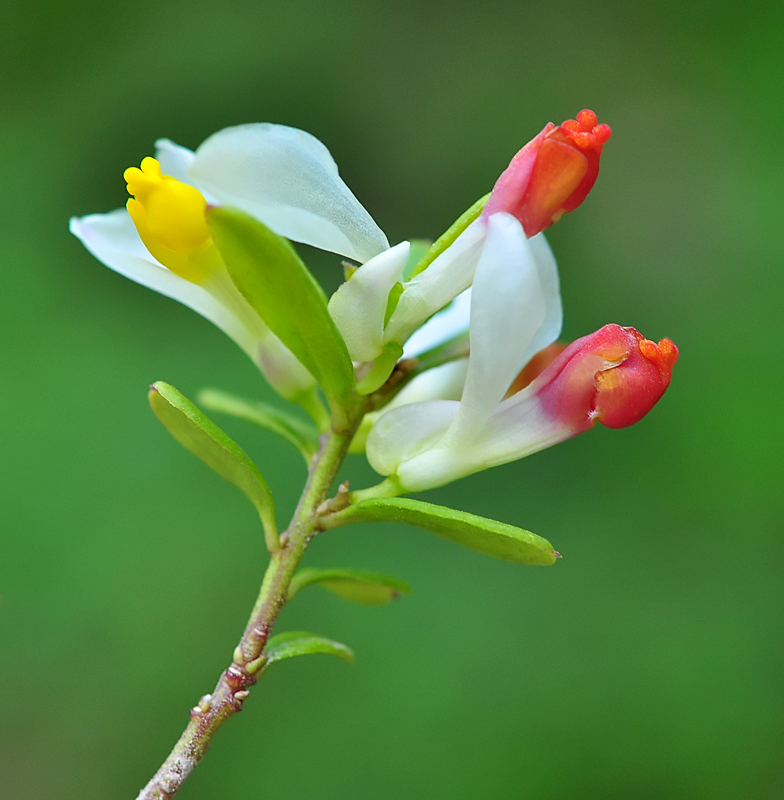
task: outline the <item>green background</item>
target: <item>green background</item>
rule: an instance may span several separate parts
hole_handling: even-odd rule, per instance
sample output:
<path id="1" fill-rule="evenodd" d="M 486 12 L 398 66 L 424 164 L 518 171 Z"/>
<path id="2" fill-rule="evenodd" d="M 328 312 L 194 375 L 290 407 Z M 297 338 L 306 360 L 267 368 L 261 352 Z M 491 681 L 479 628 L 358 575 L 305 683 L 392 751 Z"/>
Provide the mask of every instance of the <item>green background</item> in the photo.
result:
<path id="1" fill-rule="evenodd" d="M 671 390 L 643 423 L 622 431 L 597 430 L 543 453 L 429 493 L 426 498 L 524 526 L 548 537 L 565 556 L 554 568 L 528 568 L 497 562 L 410 528 L 356 526 L 315 540 L 305 564 L 386 571 L 410 581 L 414 595 L 382 609 L 354 606 L 314 588 L 283 612 L 280 629 L 307 629 L 348 642 L 359 655 L 353 667 L 325 658 L 299 659 L 273 669 L 225 728 L 181 795 L 185 798 L 528 798 L 535 800 L 586 798 L 779 798 L 784 796 L 782 638 L 782 461 L 784 242 L 782 235 L 784 11 L 762 3 L 666 2 L 331 3 L 320 0 L 277 2 L 5 3 L 0 48 L 0 239 L 2 251 L 0 415 L 0 797 L 5 798 L 132 798 L 155 770 L 187 722 L 187 712 L 228 663 L 264 569 L 263 538 L 251 505 L 170 439 L 146 406 L 147 384 L 163 378 L 191 396 L 206 384 L 268 399 L 271 395 L 240 349 L 195 314 L 108 271 L 67 232 L 67 217 L 111 209 L 124 203 L 123 168 L 138 163 L 161 135 L 191 147 L 225 125 L 266 120 L 305 128 L 328 144 L 347 182 L 392 240 L 437 235 L 493 182 L 515 151 L 551 119 L 558 122 L 588 105 L 614 128 L 596 189 L 549 237 L 561 268 L 568 340 L 611 322 L 637 326 L 649 338 L 671 337 L 682 349 Z M 242 423 L 221 419 L 261 466 L 276 493 L 281 523 L 294 506 L 304 472 L 293 449 Z M 302 249 L 327 288 L 338 285 L 339 259 Z M 374 479 L 358 459 L 345 470 L 357 488 Z"/>

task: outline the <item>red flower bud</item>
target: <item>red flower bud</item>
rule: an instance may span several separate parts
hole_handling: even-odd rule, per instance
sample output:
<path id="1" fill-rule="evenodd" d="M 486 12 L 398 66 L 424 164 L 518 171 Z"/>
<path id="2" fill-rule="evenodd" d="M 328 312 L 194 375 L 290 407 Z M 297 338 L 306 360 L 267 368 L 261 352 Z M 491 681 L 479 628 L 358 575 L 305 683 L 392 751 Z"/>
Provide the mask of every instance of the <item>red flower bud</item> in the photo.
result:
<path id="1" fill-rule="evenodd" d="M 532 386 L 545 414 L 578 433 L 591 427 L 598 421 L 609 428 L 622 428 L 638 422 L 659 400 L 669 385 L 673 367 L 678 357 L 678 349 L 670 339 L 663 339 L 657 344 L 646 339 L 635 329 L 609 323 L 598 331 L 571 343 L 536 380 Z"/>
<path id="2" fill-rule="evenodd" d="M 582 110 L 575 120 L 568 120 L 558 127 L 550 123 L 514 156 L 509 166 L 498 179 L 483 212 L 484 217 L 504 210 L 519 219 L 526 234 L 530 238 L 559 220 L 562 215 L 577 208 L 589 193 L 597 178 L 600 157 L 604 143 L 610 138 L 611 130 L 607 124 L 599 124 L 596 115 L 591 110 Z"/>

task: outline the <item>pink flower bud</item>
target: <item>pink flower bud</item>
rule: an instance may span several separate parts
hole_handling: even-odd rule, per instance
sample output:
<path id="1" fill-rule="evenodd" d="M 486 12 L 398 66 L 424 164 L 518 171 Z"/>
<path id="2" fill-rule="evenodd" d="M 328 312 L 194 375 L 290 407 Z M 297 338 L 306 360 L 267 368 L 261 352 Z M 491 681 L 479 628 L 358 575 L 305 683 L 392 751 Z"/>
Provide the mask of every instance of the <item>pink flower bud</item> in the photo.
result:
<path id="1" fill-rule="evenodd" d="M 558 127 L 550 123 L 515 155 L 509 166 L 498 179 L 483 212 L 484 217 L 502 211 L 510 213 L 520 221 L 526 234 L 530 238 L 559 220 L 562 215 L 578 207 L 590 191 L 598 175 L 600 157 L 604 143 L 610 138 L 611 130 L 607 124 L 599 124 L 596 115 L 589 109 L 578 113 L 576 120 L 568 120 Z"/>
<path id="2" fill-rule="evenodd" d="M 635 329 L 609 324 L 597 331 L 572 343 L 539 375 L 530 388 L 540 402 L 544 414 L 570 429 L 574 435 L 590 428 L 598 421 L 609 428 L 622 428 L 638 422 L 659 400 L 669 385 L 673 366 L 678 358 L 678 349 L 670 339 L 663 339 L 657 344 L 646 339 Z"/>

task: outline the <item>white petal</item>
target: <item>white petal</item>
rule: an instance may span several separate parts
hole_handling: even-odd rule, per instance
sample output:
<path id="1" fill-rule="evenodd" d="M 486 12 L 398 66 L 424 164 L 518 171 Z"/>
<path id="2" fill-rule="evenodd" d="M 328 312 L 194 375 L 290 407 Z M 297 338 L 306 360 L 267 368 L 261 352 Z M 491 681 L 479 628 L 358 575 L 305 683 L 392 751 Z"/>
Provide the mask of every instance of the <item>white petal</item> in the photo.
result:
<path id="1" fill-rule="evenodd" d="M 449 483 L 484 468 L 473 464 L 470 453 L 456 453 L 452 449 L 436 448 L 427 451 L 402 464 L 397 470 L 397 479 L 405 491 L 412 492 L 422 491 Z"/>
<path id="2" fill-rule="evenodd" d="M 329 311 L 345 341 L 352 360 L 361 362 L 374 360 L 383 350 L 384 321 L 391 289 L 401 280 L 409 256 L 410 242 L 403 242 L 377 255 L 362 266 L 341 286 L 329 301 Z"/>
<path id="3" fill-rule="evenodd" d="M 296 401 L 298 397 L 314 389 L 316 383 L 313 377 L 296 357 L 281 341 L 275 334 L 268 330 L 266 336 L 258 341 L 257 346 L 256 362 L 270 385 L 284 398 Z"/>
<path id="4" fill-rule="evenodd" d="M 187 174 L 194 160 L 194 152 L 167 139 L 160 139 L 155 142 L 155 158 L 160 163 L 162 174 L 171 176 L 184 183 L 194 185 L 193 181 Z"/>
<path id="5" fill-rule="evenodd" d="M 282 236 L 364 262 L 389 247 L 386 237 L 339 176 L 335 163 L 326 147 L 310 134 L 290 127 L 265 123 L 258 123 L 227 128 L 211 136 L 197 149 L 195 159 L 189 173 L 193 180 L 219 202 L 238 208 L 256 217 Z"/>
<path id="6" fill-rule="evenodd" d="M 399 406 L 433 400 L 452 400 L 459 401 L 462 395 L 468 366 L 468 358 L 461 358 L 441 365 L 425 372 L 413 379 L 405 388 L 401 390 L 389 404 L 381 409 L 378 413 L 380 415 L 391 409 Z"/>
<path id="7" fill-rule="evenodd" d="M 476 466 L 472 471 L 514 461 L 568 439 L 585 428 L 576 429 L 567 425 L 555 416 L 544 412 L 535 392 L 528 387 L 504 401 L 498 406 L 480 433 L 470 455 Z"/>
<path id="8" fill-rule="evenodd" d="M 471 285 L 476 267 L 486 237 L 486 226 L 483 219 L 479 218 L 466 228 L 449 248 L 439 256 L 422 272 L 405 285 L 405 289 L 385 331 L 385 340 L 403 343 L 434 314 L 443 308 Z"/>
<path id="9" fill-rule="evenodd" d="M 405 344 L 403 358 L 409 358 L 418 355 L 469 330 L 471 291 L 470 287 L 456 297 L 454 301 L 445 309 L 435 315 L 412 335 Z"/>
<path id="10" fill-rule="evenodd" d="M 208 285 L 202 286 L 190 282 L 168 270 L 151 256 L 142 242 L 126 209 L 118 209 L 106 214 L 96 214 L 70 220 L 70 230 L 98 260 L 125 277 L 186 305 L 214 324 L 238 344 L 261 369 L 273 387 L 285 397 L 290 398 L 309 390 L 316 383 L 311 375 L 279 341 L 235 288 L 227 274 L 215 276 Z"/>
<path id="11" fill-rule="evenodd" d="M 544 297 L 545 311 L 545 319 L 521 359 L 519 369 L 523 368 L 539 351 L 556 341 L 562 330 L 563 318 L 563 310 L 560 292 L 560 283 L 556 260 L 546 239 L 544 233 L 540 233 L 528 240 L 534 259 Z"/>
<path id="12" fill-rule="evenodd" d="M 402 464 L 426 450 L 438 441 L 451 423 L 457 411 L 459 405 L 456 401 L 441 400 L 401 406 L 386 413 L 378 420 L 371 430 L 367 440 L 366 450 L 369 463 L 378 472 L 383 475 L 394 474 Z"/>
<path id="13" fill-rule="evenodd" d="M 115 271 L 132 280 L 186 305 L 215 324 L 236 342 L 253 360 L 257 361 L 257 341 L 260 333 L 266 335 L 265 326 L 253 331 L 221 302 L 203 288 L 171 272 L 153 259 L 141 241 L 130 217 L 124 208 L 106 214 L 96 214 L 70 220 L 70 229 L 96 258 Z"/>
<path id="14" fill-rule="evenodd" d="M 413 379 L 390 403 L 379 410 L 365 415 L 350 448 L 350 452 L 355 453 L 364 452 L 367 438 L 372 428 L 383 415 L 400 406 L 434 400 L 450 400 L 459 401 L 461 397 L 467 369 L 468 359 L 464 358 L 446 363 L 427 371 Z"/>
<path id="15" fill-rule="evenodd" d="M 482 470 L 519 459 L 568 439 L 586 428 L 575 429 L 566 425 L 560 420 L 545 413 L 535 393 L 527 389 L 500 403 L 473 443 L 461 449 L 439 446 L 427 450 L 400 464 L 397 470 L 397 478 L 407 491 L 420 491 L 442 485 Z"/>
<path id="16" fill-rule="evenodd" d="M 456 450 L 466 446 L 484 424 L 503 397 L 519 371 L 522 357 L 527 351 L 546 318 L 546 302 L 533 254 L 519 220 L 504 212 L 490 216 L 486 242 L 475 274 L 471 307 L 470 340 L 471 353 L 467 377 L 459 414 L 442 444 Z"/>

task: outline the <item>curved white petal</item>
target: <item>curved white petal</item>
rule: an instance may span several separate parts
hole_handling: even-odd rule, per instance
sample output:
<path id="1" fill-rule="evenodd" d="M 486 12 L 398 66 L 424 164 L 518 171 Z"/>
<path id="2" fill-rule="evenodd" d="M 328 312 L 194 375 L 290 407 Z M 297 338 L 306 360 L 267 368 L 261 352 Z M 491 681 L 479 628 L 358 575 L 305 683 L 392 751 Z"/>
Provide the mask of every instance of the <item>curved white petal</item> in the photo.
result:
<path id="1" fill-rule="evenodd" d="M 171 176 L 184 183 L 194 185 L 193 180 L 188 176 L 188 172 L 193 162 L 195 156 L 194 152 L 167 139 L 163 138 L 155 141 L 155 157 L 160 164 L 162 174 Z"/>
<path id="2" fill-rule="evenodd" d="M 379 254 L 360 267 L 346 282 L 341 285 L 329 301 L 329 311 L 345 342 L 352 359 L 361 362 L 374 360 L 383 350 L 384 321 L 391 289 L 401 280 L 409 256 L 410 242 L 403 242 Z"/>
<path id="3" fill-rule="evenodd" d="M 415 378 L 385 406 L 378 411 L 369 413 L 364 416 L 359 429 L 351 444 L 350 453 L 364 452 L 368 435 L 375 424 L 383 415 L 400 406 L 434 400 L 450 400 L 459 401 L 462 394 L 468 362 L 468 358 L 461 358 L 441 365 L 425 372 Z"/>
<path id="4" fill-rule="evenodd" d="M 95 214 L 70 220 L 70 229 L 96 258 L 115 271 L 138 283 L 186 305 L 212 322 L 229 336 L 255 361 L 257 357 L 256 346 L 257 336 L 238 320 L 227 307 L 202 287 L 190 282 L 170 271 L 153 259 L 141 241 L 130 217 L 125 209 L 118 209 L 106 214 Z"/>
<path id="5" fill-rule="evenodd" d="M 305 131 L 264 122 L 227 128 L 209 137 L 198 149 L 189 173 L 191 178 L 219 202 L 238 208 L 256 217 L 282 236 L 364 262 L 389 247 L 386 237 L 339 176 L 337 167 L 326 146 Z"/>
<path id="6" fill-rule="evenodd" d="M 544 296 L 545 316 L 544 321 L 534 336 L 528 348 L 523 354 L 519 366 L 520 370 L 540 351 L 556 341 L 561 332 L 563 323 L 563 309 L 560 291 L 560 283 L 556 260 L 543 232 L 527 240 L 533 255 L 541 288 Z"/>
<path id="7" fill-rule="evenodd" d="M 385 341 L 396 341 L 402 344 L 434 314 L 443 308 L 471 285 L 478 260 L 484 244 L 486 233 L 485 221 L 480 217 L 468 226 L 448 249 L 440 255 L 421 273 L 404 285 L 405 289 L 385 331 Z"/>
<path id="8" fill-rule="evenodd" d="M 470 288 L 456 297 L 454 301 L 442 311 L 436 314 L 414 333 L 404 346 L 403 358 L 413 357 L 433 348 L 444 342 L 468 331 L 470 316 L 471 290 Z"/>
<path id="9" fill-rule="evenodd" d="M 565 440 L 586 428 L 573 428 L 555 415 L 545 413 L 536 394 L 536 388 L 528 387 L 522 391 L 503 401 L 496 409 L 480 433 L 471 451 L 472 460 L 477 466 L 471 472 L 481 469 L 517 460 Z"/>
<path id="10" fill-rule="evenodd" d="M 186 305 L 214 324 L 238 344 L 261 369 L 273 387 L 285 397 L 293 397 L 312 388 L 315 380 L 296 359 L 282 346 L 229 280 L 218 277 L 207 287 L 196 285 L 166 269 L 151 256 L 141 241 L 130 217 L 124 208 L 105 214 L 96 214 L 70 220 L 70 230 L 98 260 L 125 277 Z"/>
<path id="11" fill-rule="evenodd" d="M 563 441 L 584 430 L 585 426 L 576 429 L 567 425 L 556 417 L 545 413 L 535 391 L 526 389 L 499 404 L 472 444 L 459 449 L 438 445 L 426 450 L 399 464 L 396 473 L 401 484 L 407 491 L 420 491 L 442 485 L 482 470 L 522 458 Z"/>
<path id="12" fill-rule="evenodd" d="M 450 449 L 436 448 L 427 451 L 405 462 L 398 468 L 397 477 L 400 484 L 406 491 L 415 492 L 437 487 L 453 481 L 484 468 L 484 466 L 475 464 L 470 452 L 456 452 Z"/>
<path id="13" fill-rule="evenodd" d="M 428 449 L 438 441 L 451 423 L 458 409 L 459 403 L 455 401 L 439 400 L 402 406 L 384 413 L 371 430 L 367 440 L 366 449 L 368 461 L 375 470 L 384 476 L 396 473 L 401 465 Z"/>
<path id="14" fill-rule="evenodd" d="M 257 350 L 255 360 L 270 385 L 284 398 L 295 401 L 304 394 L 313 390 L 316 385 L 315 379 L 295 356 L 272 331 L 267 330 L 267 334 L 257 342 Z"/>
<path id="15" fill-rule="evenodd" d="M 460 358 L 446 363 L 425 372 L 413 379 L 406 387 L 401 390 L 389 404 L 376 413 L 380 416 L 387 411 L 400 406 L 434 400 L 450 400 L 459 401 L 462 395 L 468 366 L 468 358 Z"/>
<path id="16" fill-rule="evenodd" d="M 459 413 L 442 445 L 457 450 L 468 445 L 501 400 L 519 371 L 521 360 L 545 320 L 546 314 L 545 298 L 531 248 L 519 221 L 509 214 L 501 212 L 489 217 L 486 242 L 475 273 L 471 306 L 470 337 L 471 356 Z"/>

